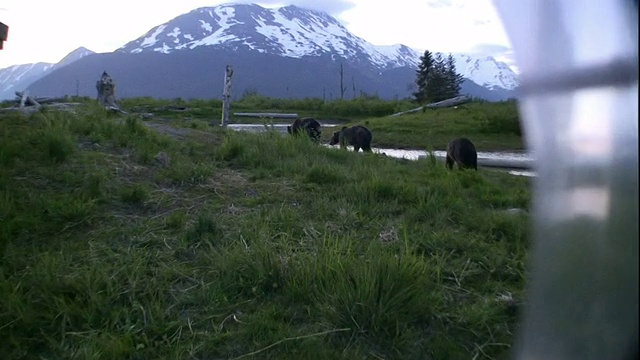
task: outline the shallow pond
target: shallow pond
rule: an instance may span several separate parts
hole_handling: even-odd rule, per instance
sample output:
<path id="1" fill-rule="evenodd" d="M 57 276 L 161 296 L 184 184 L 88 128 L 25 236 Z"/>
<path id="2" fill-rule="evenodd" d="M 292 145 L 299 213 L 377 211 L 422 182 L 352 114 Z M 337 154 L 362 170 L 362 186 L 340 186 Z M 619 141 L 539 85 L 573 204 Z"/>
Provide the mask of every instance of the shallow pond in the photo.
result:
<path id="1" fill-rule="evenodd" d="M 534 164 L 534 160 L 532 156 L 524 151 L 520 152 L 478 152 L 478 165 L 484 167 L 490 167 L 502 169 L 507 171 L 511 174 L 521 176 L 536 176 L 534 171 L 531 170 Z M 396 158 L 402 158 L 410 160 L 416 160 L 427 156 L 428 152 L 424 150 L 418 150 L 382 148 L 376 148 L 372 148 L 374 153 L 382 154 Z M 229 124 L 228 128 L 239 131 L 261 132 L 269 128 L 279 132 L 286 133 L 288 124 L 271 124 L 267 125 L 261 124 Z M 446 155 L 446 151 L 433 151 L 435 157 L 441 160 L 445 159 Z M 334 127 L 339 126 L 336 124 L 322 124 L 323 127 Z M 322 145 L 333 148 L 339 148 L 338 145 L 331 146 L 327 144 Z M 348 147 L 352 150 L 354 148 Z"/>

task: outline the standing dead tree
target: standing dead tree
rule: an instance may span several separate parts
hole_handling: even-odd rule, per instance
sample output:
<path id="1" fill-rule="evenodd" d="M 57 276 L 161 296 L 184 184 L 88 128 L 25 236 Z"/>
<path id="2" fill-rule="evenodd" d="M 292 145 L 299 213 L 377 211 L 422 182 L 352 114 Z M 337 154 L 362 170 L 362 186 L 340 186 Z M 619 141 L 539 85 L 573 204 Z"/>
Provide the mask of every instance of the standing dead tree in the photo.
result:
<path id="1" fill-rule="evenodd" d="M 231 90 L 233 70 L 231 65 L 227 65 L 225 71 L 225 77 L 223 93 L 223 104 L 221 124 L 222 127 L 226 127 L 229 119 L 229 115 L 231 99 Z"/>
<path id="2" fill-rule="evenodd" d="M 104 106 L 108 110 L 110 110 L 125 113 L 116 102 L 115 97 L 115 84 L 113 80 L 105 70 L 100 78 L 101 79 L 97 81 L 96 86 L 98 94 L 97 99 L 100 105 Z"/>
<path id="3" fill-rule="evenodd" d="M 344 94 L 346 90 L 346 86 L 344 86 L 344 78 L 343 65 L 344 64 L 340 63 L 340 72 L 339 70 L 340 78 L 340 98 L 343 99 L 344 99 Z"/>
<path id="4" fill-rule="evenodd" d="M 356 89 L 355 80 L 353 76 L 352 77 L 352 85 L 353 97 L 355 100 L 356 96 Z"/>

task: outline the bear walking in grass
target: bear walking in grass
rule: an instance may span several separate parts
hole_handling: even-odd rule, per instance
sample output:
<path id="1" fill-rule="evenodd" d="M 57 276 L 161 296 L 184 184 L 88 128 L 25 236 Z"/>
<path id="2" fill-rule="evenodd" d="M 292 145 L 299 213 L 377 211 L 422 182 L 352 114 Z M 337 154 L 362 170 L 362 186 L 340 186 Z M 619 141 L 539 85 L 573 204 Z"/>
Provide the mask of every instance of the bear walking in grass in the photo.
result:
<path id="1" fill-rule="evenodd" d="M 340 131 L 334 132 L 330 141 L 330 145 L 340 144 L 341 148 L 346 148 L 347 145 L 351 145 L 354 147 L 354 151 L 357 152 L 361 149 L 365 152 L 372 152 L 371 146 L 372 138 L 372 132 L 367 128 L 360 125 L 356 125 L 351 127 L 343 127 Z"/>
<path id="2" fill-rule="evenodd" d="M 454 162 L 457 164 L 459 169 L 466 168 L 474 168 L 477 172 L 477 153 L 474 145 L 468 138 L 457 138 L 448 143 L 446 157 L 446 165 L 449 169 L 453 169 Z"/>
<path id="3" fill-rule="evenodd" d="M 296 135 L 300 133 L 305 133 L 315 142 L 319 142 L 321 134 L 321 127 L 320 123 L 316 120 L 312 118 L 307 117 L 302 119 L 298 118 L 291 125 L 287 126 L 287 131 L 289 134 Z"/>

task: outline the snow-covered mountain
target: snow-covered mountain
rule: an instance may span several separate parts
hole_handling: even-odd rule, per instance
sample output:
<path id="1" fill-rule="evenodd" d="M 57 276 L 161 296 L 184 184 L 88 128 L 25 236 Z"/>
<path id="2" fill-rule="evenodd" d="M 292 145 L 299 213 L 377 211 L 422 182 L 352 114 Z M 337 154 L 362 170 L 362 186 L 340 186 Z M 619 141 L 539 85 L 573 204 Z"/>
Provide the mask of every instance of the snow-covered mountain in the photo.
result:
<path id="1" fill-rule="evenodd" d="M 490 90 L 504 89 L 509 90 L 514 90 L 518 85 L 518 79 L 517 75 L 506 63 L 497 61 L 492 56 L 477 56 L 461 54 L 452 54 L 456 62 L 456 69 L 458 73 L 478 84 Z M 441 54 L 446 57 L 449 54 Z"/>
<path id="2" fill-rule="evenodd" d="M 54 70 L 70 64 L 88 55 L 94 54 L 94 52 L 83 47 L 80 47 L 67 55 L 56 64 L 42 62 L 31 64 L 14 65 L 6 68 L 0 69 L 0 100 L 15 98 L 15 91 L 21 91 L 28 87 L 30 84 L 43 77 Z"/>
<path id="3" fill-rule="evenodd" d="M 403 45 L 376 46 L 352 34 L 337 20 L 326 13 L 301 8 L 293 5 L 272 9 L 267 9 L 255 4 L 225 4 L 220 6 L 199 8 L 155 27 L 139 38 L 124 45 L 116 52 L 133 53 L 154 52 L 168 54 L 195 49 L 201 47 L 214 47 L 237 51 L 248 50 L 294 58 L 321 56 L 327 54 L 344 58 L 362 66 L 370 66 L 383 70 L 404 67 L 416 68 L 422 52 Z M 518 86 L 517 76 L 507 65 L 492 58 L 461 54 L 452 54 L 456 60 L 457 70 L 460 74 L 478 84 L 491 90 L 498 89 L 513 90 Z"/>
<path id="4" fill-rule="evenodd" d="M 274 9 L 267 9 L 255 4 L 226 4 L 213 7 L 199 8 L 152 29 L 146 34 L 122 47 L 118 51 L 133 53 L 152 51 L 168 54 L 176 51 L 193 49 L 202 46 L 216 46 L 231 49 L 243 49 L 289 57 L 300 58 L 306 56 L 316 56 L 328 53 L 349 58 L 362 58 L 380 67 L 397 67 L 416 64 L 416 52 L 402 45 L 377 47 L 352 34 L 334 18 L 325 13 L 301 8 L 292 5 Z"/>
<path id="5" fill-rule="evenodd" d="M 86 56 L 91 55 L 96 53 L 84 47 L 79 47 L 65 56 L 65 57 L 55 64 L 52 70 L 68 65 Z"/>
<path id="6" fill-rule="evenodd" d="M 41 62 L 41 63 L 14 65 L 0 70 L 0 100 L 7 99 L 15 98 L 15 91 L 20 91 L 27 87 L 31 83 L 44 75 L 52 68 L 54 64 Z"/>
<path id="7" fill-rule="evenodd" d="M 247 91 L 273 97 L 296 98 L 313 97 L 327 99 L 352 98 L 363 95 L 377 95 L 384 99 L 410 97 L 415 88 L 415 73 L 422 51 L 401 45 L 376 46 L 352 34 L 334 18 L 325 13 L 293 6 L 270 9 L 253 4 L 226 4 L 212 7 L 199 8 L 157 26 L 113 52 L 87 56 L 66 66 L 49 70 L 47 74 L 29 85 L 29 91 L 42 96 L 58 96 L 77 93 L 84 96 L 95 96 L 95 82 L 106 69 L 117 83 L 120 97 L 147 96 L 166 99 L 181 97 L 187 99 L 197 98 L 202 99 L 217 97 L 222 86 L 222 73 L 226 65 L 234 65 L 233 96 L 237 98 Z M 514 97 L 518 77 L 508 66 L 490 57 L 465 54 L 452 54 L 456 60 L 457 70 L 466 78 L 462 85 L 462 93 L 492 101 Z"/>

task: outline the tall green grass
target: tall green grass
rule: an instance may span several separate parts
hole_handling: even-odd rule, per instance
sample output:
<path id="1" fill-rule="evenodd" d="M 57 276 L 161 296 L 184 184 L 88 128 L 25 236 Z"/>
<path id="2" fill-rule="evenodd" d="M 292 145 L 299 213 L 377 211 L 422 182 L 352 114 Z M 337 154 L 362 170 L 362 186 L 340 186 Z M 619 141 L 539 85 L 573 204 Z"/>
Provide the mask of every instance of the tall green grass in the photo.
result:
<path id="1" fill-rule="evenodd" d="M 407 114 L 397 117 L 381 117 L 368 120 L 368 126 L 373 133 L 375 145 L 380 147 L 421 148 L 429 150 L 445 150 L 447 143 L 457 137 L 466 137 L 472 140 L 479 151 L 508 150 L 521 150 L 525 149 L 516 101 L 507 101 L 496 103 L 474 102 L 458 106 L 454 108 L 432 109 L 427 109 L 421 112 Z"/>
<path id="2" fill-rule="evenodd" d="M 448 142 L 457 137 L 469 137 L 480 151 L 509 150 L 525 150 L 525 145 L 516 101 L 491 102 L 477 101 L 449 108 L 429 109 L 394 117 L 388 115 L 418 107 L 412 100 L 383 100 L 376 97 L 366 96 L 345 100 L 299 99 L 283 99 L 271 98 L 256 94 L 248 94 L 232 104 L 232 112 L 273 112 L 296 113 L 301 117 L 306 116 L 331 120 L 347 125 L 361 124 L 370 128 L 373 133 L 373 146 L 378 147 L 405 148 L 416 148 L 428 150 L 445 150 Z M 129 109 L 149 109 L 158 116 L 171 119 L 172 125 L 208 131 L 211 123 L 219 124 L 221 115 L 221 103 L 217 100 L 165 100 L 156 102 L 152 99 L 139 98 L 122 101 Z M 292 120 L 236 117 L 232 113 L 230 123 L 287 123 Z M 335 129 L 327 127 L 323 129 L 322 140 L 327 143 Z M 161 109 L 168 105 L 185 106 L 187 110 L 178 112 Z"/>
<path id="3" fill-rule="evenodd" d="M 448 171 L 443 164 L 426 159 L 405 163 L 381 156 L 324 148 L 302 137 L 290 137 L 271 132 L 252 134 L 215 129 L 187 132 L 178 139 L 158 133 L 136 116 L 112 116 L 97 106 L 84 105 L 76 114 L 48 111 L 28 116 L 0 114 L 0 335 L 3 358 L 133 358 L 166 359 L 209 358 L 283 358 L 288 359 L 397 358 L 409 359 L 498 358 L 508 355 L 518 325 L 516 308 L 503 298 L 522 299 L 529 238 L 527 215 L 513 215 L 503 210 L 514 207 L 529 209 L 529 180 L 496 171 Z M 163 151 L 171 161 L 161 164 L 154 156 Z"/>

